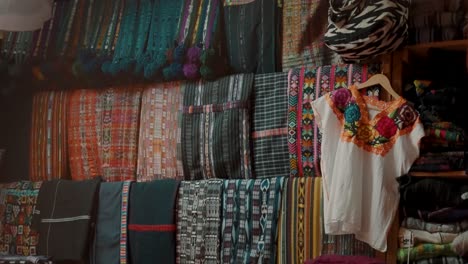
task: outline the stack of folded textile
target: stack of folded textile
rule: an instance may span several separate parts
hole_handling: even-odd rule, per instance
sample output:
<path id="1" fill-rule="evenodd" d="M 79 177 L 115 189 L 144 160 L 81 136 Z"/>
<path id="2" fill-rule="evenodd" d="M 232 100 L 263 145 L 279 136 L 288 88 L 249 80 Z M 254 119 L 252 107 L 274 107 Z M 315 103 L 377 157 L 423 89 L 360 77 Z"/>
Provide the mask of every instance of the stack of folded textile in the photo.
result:
<path id="1" fill-rule="evenodd" d="M 435 81 L 419 80 L 415 80 L 412 84 L 408 86 L 405 96 L 414 103 L 418 110 L 425 128 L 425 136 L 421 141 L 421 152 L 420 156 L 414 163 L 411 169 L 412 172 L 439 172 L 466 171 L 467 166 L 466 138 L 466 131 L 461 126 L 466 126 L 465 115 L 463 110 L 463 101 L 457 99 L 463 96 L 461 91 L 464 87 L 453 85 L 440 84 Z"/>
<path id="2" fill-rule="evenodd" d="M 458 0 L 413 0 L 410 7 L 409 16 L 409 40 L 410 44 L 452 40 L 461 39 L 463 35 L 464 22 L 465 18 L 465 13 L 462 1 Z"/>
<path id="3" fill-rule="evenodd" d="M 464 231 L 468 230 L 468 184 L 461 184 L 457 181 L 425 178 L 420 179 L 400 177 L 402 214 L 404 217 L 399 232 L 399 249 L 397 255 L 398 261 L 402 263 L 467 263 L 460 256 L 465 256 L 468 251 L 468 247 L 464 248 L 464 236 L 468 237 L 468 233 L 461 236 Z"/>

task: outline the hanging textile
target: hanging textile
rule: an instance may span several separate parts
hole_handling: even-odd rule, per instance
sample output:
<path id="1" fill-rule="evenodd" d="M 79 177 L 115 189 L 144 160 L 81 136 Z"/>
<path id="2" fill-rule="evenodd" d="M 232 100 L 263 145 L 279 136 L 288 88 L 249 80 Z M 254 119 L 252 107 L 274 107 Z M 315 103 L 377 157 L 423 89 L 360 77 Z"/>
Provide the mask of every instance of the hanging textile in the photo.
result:
<path id="1" fill-rule="evenodd" d="M 280 19 L 280 9 L 275 1 L 262 0 L 248 1 L 248 3 L 239 3 L 243 1 L 236 1 L 232 4 L 230 0 L 224 0 L 224 29 L 226 36 L 226 41 L 229 64 L 234 73 L 272 73 L 277 71 L 277 63 L 276 59 L 279 54 Z"/>
<path id="2" fill-rule="evenodd" d="M 321 135 L 316 124 L 311 106 L 311 102 L 328 92 L 338 89 L 347 87 L 357 82 L 364 82 L 371 76 L 379 72 L 379 65 L 364 65 L 345 64 L 328 66 L 294 69 L 289 72 L 288 81 L 288 142 L 290 162 L 290 176 L 320 176 Z M 367 90 L 368 95 L 378 95 L 378 90 L 372 89 Z"/>
<path id="3" fill-rule="evenodd" d="M 277 253 L 277 225 L 281 207 L 284 180 L 283 176 L 274 178 L 251 180 L 224 180 L 223 201 L 222 245 L 221 256 L 221 263 L 276 263 Z"/>
<path id="4" fill-rule="evenodd" d="M 251 178 L 250 149 L 250 124 L 249 109 L 253 83 L 253 74 L 240 74 L 222 78 L 214 82 L 203 82 L 189 83 L 185 85 L 182 115 L 182 133 L 181 137 L 182 147 L 182 160 L 185 180 L 194 180 L 212 178 Z"/>
<path id="5" fill-rule="evenodd" d="M 13 1 L 0 1 L 0 30 L 11 31 L 30 31 L 40 29 L 45 21 L 51 18 L 52 1 L 48 0 L 17 0 Z"/>
<path id="6" fill-rule="evenodd" d="M 182 9 L 182 14 L 177 33 L 176 42 L 178 46 L 170 50 L 168 58 L 170 65 L 163 69 L 163 75 L 166 80 L 182 79 L 190 79 L 194 80 L 200 77 L 207 79 L 212 79 L 226 74 L 227 70 L 227 65 L 223 40 L 221 17 L 221 0 L 186 0 Z"/>
<path id="7" fill-rule="evenodd" d="M 151 86 L 144 90 L 142 97 L 142 102 L 140 120 L 140 125 L 138 153 L 137 176 L 137 181 L 148 181 L 165 178 L 183 179 L 183 173 L 182 164 L 180 158 L 181 137 L 180 111 L 182 107 L 182 99 L 183 91 L 181 83 L 176 82 L 164 83 Z"/>
<path id="8" fill-rule="evenodd" d="M 95 234 L 93 253 L 93 264 L 124 264 L 128 262 L 127 243 L 128 202 L 131 183 L 130 181 L 123 182 L 101 183 L 99 193 L 99 207 L 97 213 L 96 233 Z"/>
<path id="9" fill-rule="evenodd" d="M 325 256 L 321 256 L 313 260 L 309 260 L 304 263 L 307 264 L 338 264 L 336 263 L 345 264 L 385 264 L 385 262 L 381 260 L 376 259 L 363 256 L 349 256 L 331 255 L 327 255 Z"/>
<path id="10" fill-rule="evenodd" d="M 36 210 L 34 211 L 33 226 L 39 233 L 39 241 L 37 253 L 40 255 L 52 257 L 55 261 L 84 261 L 89 259 L 89 251 L 96 221 L 96 214 L 99 191 L 100 178 L 96 178 L 91 180 L 80 181 L 58 180 L 47 181 L 42 184 L 37 200 Z M 66 241 L 73 241 L 73 243 L 63 243 Z"/>
<path id="11" fill-rule="evenodd" d="M 100 124 L 100 132 L 103 134 L 98 134 L 99 153 L 102 175 L 106 181 L 115 181 L 134 180 L 136 175 L 137 157 L 138 138 L 139 120 L 142 90 L 139 88 L 108 88 L 101 93 L 100 98 L 102 110 Z"/>
<path id="12" fill-rule="evenodd" d="M 322 30 L 316 40 L 301 50 L 301 38 L 308 40 L 311 33 L 306 26 L 310 18 L 318 15 L 321 10 L 318 9 L 322 1 L 318 0 L 305 1 L 299 0 L 289 0 L 283 2 L 283 20 L 282 53 L 282 67 L 285 72 L 293 68 L 303 66 L 319 66 L 336 64 L 341 63 L 340 56 L 328 49 L 323 41 L 323 36 L 327 26 L 326 19 L 324 24 L 321 26 Z M 320 30 L 316 24 L 312 30 Z"/>
<path id="13" fill-rule="evenodd" d="M 20 255 L 24 256 L 31 255 L 36 255 L 37 251 L 38 235 L 37 231 L 32 226 L 33 211 L 35 210 L 37 199 L 42 182 L 19 181 L 0 186 L 0 255 Z"/>
<path id="14" fill-rule="evenodd" d="M 175 221 L 176 199 L 179 182 L 171 179 L 160 180 L 144 183 L 133 183 L 130 195 L 129 227 L 128 225 L 131 263 L 145 264 L 154 263 L 175 263 L 176 245 L 176 228 Z"/>
<path id="15" fill-rule="evenodd" d="M 287 73 L 272 73 L 270 74 L 263 74 L 255 75 L 254 86 L 254 99 L 252 125 L 253 156 L 254 173 L 256 177 L 289 176 L 288 135 L 287 115 L 288 117 Z"/>
<path id="16" fill-rule="evenodd" d="M 190 182 L 186 181 L 181 182 L 178 199 L 177 238 L 177 263 L 196 263 L 204 261 L 206 263 L 220 263 L 221 229 L 221 221 L 223 185 L 223 180 L 203 180 Z"/>
<path id="17" fill-rule="evenodd" d="M 66 145 L 67 139 L 67 122 L 68 124 L 67 114 L 69 102 L 69 93 L 65 91 L 50 91 L 46 92 L 41 92 L 35 95 L 33 101 L 33 106 L 30 148 L 30 173 L 29 178 L 34 181 L 68 178 L 68 154 Z"/>
<path id="18" fill-rule="evenodd" d="M 99 157 L 98 144 L 98 139 L 97 135 L 101 135 L 100 128 L 100 120 L 102 108 L 100 104 L 99 92 L 92 90 L 75 90 L 71 92 L 70 99 L 68 117 L 69 123 L 67 124 L 68 128 L 68 146 L 70 173 L 73 180 L 80 180 L 93 178 L 102 175 L 101 165 Z"/>
<path id="19" fill-rule="evenodd" d="M 288 178 L 284 188 L 278 238 L 279 242 L 278 255 L 278 263 L 290 264 L 303 263 L 307 260 L 320 256 L 321 240 L 320 216 L 321 200 L 321 177 L 295 177 L 293 178 Z"/>

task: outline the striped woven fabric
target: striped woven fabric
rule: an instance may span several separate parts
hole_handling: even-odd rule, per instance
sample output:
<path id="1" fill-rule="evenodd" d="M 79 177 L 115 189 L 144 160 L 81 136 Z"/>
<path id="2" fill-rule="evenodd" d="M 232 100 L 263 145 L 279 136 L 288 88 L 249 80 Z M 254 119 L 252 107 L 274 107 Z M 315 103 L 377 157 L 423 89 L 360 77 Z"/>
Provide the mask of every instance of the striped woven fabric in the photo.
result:
<path id="1" fill-rule="evenodd" d="M 109 88 L 104 90 L 100 97 L 102 107 L 101 126 L 100 130 L 102 134 L 98 136 L 99 142 L 99 155 L 101 162 L 103 178 L 107 181 L 116 181 L 135 180 L 136 173 L 139 119 L 142 89 L 129 87 L 127 88 Z"/>
<path id="2" fill-rule="evenodd" d="M 2 185 L 0 189 L 0 255 L 20 255 L 25 256 L 32 255 L 36 255 L 39 236 L 37 231 L 32 228 L 32 224 L 33 212 L 36 205 L 37 199 L 42 182 L 20 181 Z"/>
<path id="3" fill-rule="evenodd" d="M 311 32 L 303 31 L 306 27 L 308 19 L 315 13 L 321 0 L 312 0 L 308 1 L 298 0 L 284 0 L 283 13 L 282 60 L 283 71 L 287 72 L 290 69 L 304 65 L 309 66 L 319 66 L 337 64 L 342 61 L 338 55 L 327 48 L 323 41 L 323 34 L 318 40 L 314 42 L 303 51 L 299 51 L 302 34 L 310 34 Z M 323 32 L 325 32 L 326 26 L 326 22 L 323 26 Z"/>
<path id="4" fill-rule="evenodd" d="M 213 264 L 220 263 L 221 217 L 221 208 L 223 180 L 204 180 L 200 181 L 182 181 L 179 188 L 178 204 L 177 233 L 177 263 L 202 263 Z"/>
<path id="5" fill-rule="evenodd" d="M 282 205 L 282 211 L 280 221 L 278 238 L 279 242 L 278 255 L 278 263 L 290 264 L 303 263 L 307 260 L 320 256 L 321 240 L 320 216 L 321 200 L 321 191 L 322 189 L 320 177 L 296 177 L 292 178 L 288 178 L 284 191 Z"/>
<path id="6" fill-rule="evenodd" d="M 272 73 L 270 74 L 261 74 L 255 76 L 254 85 L 254 98 L 252 127 L 253 154 L 254 172 L 256 177 L 289 176 L 289 162 L 287 136 L 288 131 L 287 120 L 288 111 L 287 78 L 287 73 Z"/>
<path id="7" fill-rule="evenodd" d="M 99 92 L 92 90 L 76 90 L 71 92 L 70 99 L 68 117 L 68 142 L 69 162 L 71 178 L 75 180 L 81 180 L 93 178 L 102 175 L 101 164 L 99 157 L 98 144 L 98 134 L 100 134 L 100 119 L 102 109 L 100 103 Z"/>
<path id="8" fill-rule="evenodd" d="M 269 0 L 241 1 L 237 0 L 233 1 L 225 0 L 224 13 L 224 26 L 229 62 L 232 72 L 239 73 L 272 73 L 277 71 L 277 65 L 279 62 L 280 32 L 280 10 L 274 1 Z"/>
<path id="9" fill-rule="evenodd" d="M 180 110 L 182 107 L 182 88 L 179 82 L 157 84 L 144 90 L 142 97 L 142 102 L 140 120 L 140 125 L 138 153 L 137 176 L 137 181 L 148 181 L 165 178 L 182 179 L 183 175 L 182 164 L 177 150 L 180 145 Z"/>
<path id="10" fill-rule="evenodd" d="M 379 65 L 362 65 L 344 64 L 342 65 L 336 65 L 320 67 L 306 67 L 290 70 L 288 78 L 288 142 L 290 165 L 290 176 L 319 176 L 320 174 L 321 136 L 318 129 L 310 103 L 324 94 L 336 89 L 345 88 L 352 84 L 365 81 L 379 70 Z M 378 95 L 378 90 L 368 89 L 368 95 Z"/>
<path id="11" fill-rule="evenodd" d="M 281 177 L 274 178 L 251 180 L 224 180 L 223 201 L 222 245 L 221 258 L 221 263 L 259 263 L 272 264 L 276 263 L 277 227 L 280 210 L 284 182 L 285 178 Z"/>
<path id="12" fill-rule="evenodd" d="M 34 95 L 33 104 L 32 123 L 30 135 L 31 136 L 30 151 L 30 169 L 29 178 L 34 181 L 68 178 L 68 154 L 66 145 L 67 141 L 67 113 L 69 102 L 69 93 L 65 91 L 45 91 Z"/>
<path id="13" fill-rule="evenodd" d="M 184 176 L 186 180 L 194 180 L 212 178 L 251 178 L 250 135 L 250 124 L 249 107 L 252 90 L 253 80 L 253 74 L 240 74 L 225 77 L 213 82 L 201 82 L 189 83 L 185 85 L 182 115 L 182 122 L 181 147 Z"/>
<path id="14" fill-rule="evenodd" d="M 253 2 L 257 0 L 224 0 L 223 3 L 224 6 L 228 6 L 241 5 L 248 4 Z"/>

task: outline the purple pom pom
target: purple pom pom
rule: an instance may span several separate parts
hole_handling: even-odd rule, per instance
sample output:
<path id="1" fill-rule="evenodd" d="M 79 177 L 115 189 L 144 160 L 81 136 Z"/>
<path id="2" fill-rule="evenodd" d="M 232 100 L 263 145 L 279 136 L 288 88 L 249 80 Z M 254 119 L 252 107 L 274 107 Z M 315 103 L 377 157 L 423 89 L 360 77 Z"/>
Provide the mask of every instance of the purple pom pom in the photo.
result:
<path id="1" fill-rule="evenodd" d="M 187 63 L 189 64 L 184 64 L 183 69 L 184 74 L 187 79 L 195 79 L 199 78 L 199 67 L 197 64 L 191 63 Z"/>
<path id="2" fill-rule="evenodd" d="M 189 63 L 198 63 L 200 60 L 201 53 L 202 51 L 199 47 L 195 46 L 188 49 L 187 54 L 187 58 Z"/>

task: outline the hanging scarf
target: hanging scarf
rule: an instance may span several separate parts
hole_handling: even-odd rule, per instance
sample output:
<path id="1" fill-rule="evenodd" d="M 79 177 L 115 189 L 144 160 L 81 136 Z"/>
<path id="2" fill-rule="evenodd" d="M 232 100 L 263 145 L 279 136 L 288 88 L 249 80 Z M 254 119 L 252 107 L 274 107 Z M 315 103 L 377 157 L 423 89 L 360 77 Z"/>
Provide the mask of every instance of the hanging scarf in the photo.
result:
<path id="1" fill-rule="evenodd" d="M 221 254 L 221 263 L 276 263 L 277 224 L 280 212 L 284 178 L 279 177 L 275 178 L 251 180 L 224 180 L 223 201 L 222 245 Z"/>
<path id="2" fill-rule="evenodd" d="M 181 148 L 184 176 L 186 180 L 193 180 L 213 178 L 226 178 L 239 179 L 252 177 L 250 158 L 250 151 L 249 102 L 252 92 L 253 74 L 234 75 L 220 79 L 214 82 L 205 82 L 187 83 L 184 89 L 184 98 L 182 114 Z"/>
<path id="3" fill-rule="evenodd" d="M 129 241 L 131 262 L 140 264 L 161 263 L 165 263 L 170 264 L 175 262 L 176 249 L 175 236 L 176 229 L 175 220 L 176 198 L 179 182 L 174 180 L 159 180 L 145 183 L 135 183 L 132 187 L 132 191 L 130 195 L 129 228 Z"/>
<path id="4" fill-rule="evenodd" d="M 290 176 L 320 176 L 321 136 L 318 129 L 311 106 L 311 102 L 330 91 L 342 88 L 346 88 L 352 84 L 366 81 L 369 77 L 378 72 L 379 65 L 359 65 L 346 64 L 340 65 L 294 69 L 289 72 L 288 81 L 288 133 L 288 142 L 290 162 Z M 368 90 L 368 95 L 374 95 L 374 90 Z"/>
<path id="5" fill-rule="evenodd" d="M 89 251 L 96 218 L 97 204 L 99 192 L 100 178 L 96 178 L 92 180 L 80 181 L 57 180 L 49 181 L 43 183 L 39 192 L 36 209 L 34 212 L 33 226 L 39 231 L 39 241 L 37 253 L 40 255 L 50 256 L 56 261 L 86 261 L 89 257 Z M 64 243 L 64 241 L 73 241 L 73 243 Z"/>
<path id="6" fill-rule="evenodd" d="M 66 145 L 67 139 L 67 135 L 66 130 L 68 121 L 67 116 L 69 101 L 69 93 L 65 91 L 50 91 L 48 92 L 42 92 L 35 95 L 33 101 L 33 112 L 31 132 L 30 155 L 30 179 L 34 181 L 64 178 L 68 177 L 68 154 Z"/>
<path id="7" fill-rule="evenodd" d="M 272 73 L 270 74 L 263 74 L 255 75 L 254 86 L 254 96 L 252 126 L 252 130 L 254 173 L 257 178 L 277 176 L 289 176 L 288 138 L 287 119 L 288 112 L 287 77 L 287 73 Z"/>
<path id="8" fill-rule="evenodd" d="M 183 91 L 181 83 L 176 82 L 164 83 L 150 86 L 143 91 L 142 102 L 140 119 L 137 176 L 137 181 L 148 181 L 165 178 L 183 179 L 183 170 L 180 157 L 181 129 L 181 118 L 180 111 L 182 107 Z"/>
<path id="9" fill-rule="evenodd" d="M 208 263 L 220 263 L 220 251 L 221 239 L 220 235 L 221 229 L 221 224 L 223 180 L 203 180 L 194 182 L 183 181 L 179 188 L 177 228 L 177 263 L 196 263 L 200 261 L 204 261 Z"/>
<path id="10" fill-rule="evenodd" d="M 223 0 L 224 4 L 224 29 L 226 36 L 226 42 L 230 67 L 237 73 L 272 73 L 277 71 L 277 63 L 276 59 L 279 54 L 280 14 L 276 1 L 261 0 L 249 1 L 237 1 Z"/>

